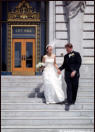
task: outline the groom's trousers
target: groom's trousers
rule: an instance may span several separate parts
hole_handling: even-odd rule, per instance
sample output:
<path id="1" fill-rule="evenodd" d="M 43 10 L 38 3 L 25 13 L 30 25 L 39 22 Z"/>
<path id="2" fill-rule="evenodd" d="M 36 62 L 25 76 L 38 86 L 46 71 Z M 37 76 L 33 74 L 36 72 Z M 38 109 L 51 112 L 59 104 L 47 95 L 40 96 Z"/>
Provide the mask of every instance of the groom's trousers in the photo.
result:
<path id="1" fill-rule="evenodd" d="M 78 88 L 79 80 L 79 74 L 76 74 L 72 79 L 71 76 L 71 72 L 65 71 L 65 79 L 67 86 L 67 99 L 68 103 L 75 103 L 77 95 Z"/>

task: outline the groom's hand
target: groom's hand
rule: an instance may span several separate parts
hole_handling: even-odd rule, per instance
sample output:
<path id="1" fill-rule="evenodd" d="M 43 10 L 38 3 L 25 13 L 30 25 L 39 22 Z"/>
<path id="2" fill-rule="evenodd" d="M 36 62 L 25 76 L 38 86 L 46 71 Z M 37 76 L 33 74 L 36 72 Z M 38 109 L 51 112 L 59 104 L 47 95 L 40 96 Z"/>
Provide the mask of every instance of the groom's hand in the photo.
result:
<path id="1" fill-rule="evenodd" d="M 73 71 L 71 74 L 72 79 L 75 75 L 77 73 L 75 72 L 77 71 Z"/>
<path id="2" fill-rule="evenodd" d="M 58 69 L 57 73 L 60 74 L 61 74 L 61 71 Z"/>

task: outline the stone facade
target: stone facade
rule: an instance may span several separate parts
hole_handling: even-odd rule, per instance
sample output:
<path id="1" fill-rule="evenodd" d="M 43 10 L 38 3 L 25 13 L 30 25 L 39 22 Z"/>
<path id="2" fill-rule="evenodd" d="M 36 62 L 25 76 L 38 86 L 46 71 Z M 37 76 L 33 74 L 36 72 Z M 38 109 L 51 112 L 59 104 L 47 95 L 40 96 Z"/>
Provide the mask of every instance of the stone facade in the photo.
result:
<path id="1" fill-rule="evenodd" d="M 65 6 L 63 1 L 50 1 L 49 4 L 49 43 L 54 40 L 57 40 L 55 46 L 55 51 L 54 51 L 57 57 L 57 64 L 61 65 L 63 58 L 62 53 L 65 54 L 66 54 L 66 52 L 64 48 L 64 46 L 67 42 L 71 42 L 74 46 L 74 50 L 78 51 L 81 53 L 83 61 L 82 64 L 87 66 L 88 65 L 93 65 L 94 63 L 94 1 L 86 1 L 86 5 L 85 8 L 84 13 L 79 12 L 74 18 L 70 19 L 70 22 L 67 18 L 66 13 L 66 6 Z"/>

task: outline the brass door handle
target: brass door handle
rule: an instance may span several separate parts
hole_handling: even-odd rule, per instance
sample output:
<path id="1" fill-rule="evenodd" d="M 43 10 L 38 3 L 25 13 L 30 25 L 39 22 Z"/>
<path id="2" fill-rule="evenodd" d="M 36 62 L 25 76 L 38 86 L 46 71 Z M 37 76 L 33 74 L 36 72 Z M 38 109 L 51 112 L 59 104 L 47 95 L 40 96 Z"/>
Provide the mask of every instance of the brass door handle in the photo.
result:
<path id="1" fill-rule="evenodd" d="M 24 54 L 23 59 L 24 60 L 26 60 L 26 56 Z"/>
<path id="2" fill-rule="evenodd" d="M 23 59 L 23 54 L 21 57 L 22 61 Z"/>
<path id="3" fill-rule="evenodd" d="M 26 60 L 26 56 L 24 55 L 22 55 L 21 59 L 24 60 Z"/>

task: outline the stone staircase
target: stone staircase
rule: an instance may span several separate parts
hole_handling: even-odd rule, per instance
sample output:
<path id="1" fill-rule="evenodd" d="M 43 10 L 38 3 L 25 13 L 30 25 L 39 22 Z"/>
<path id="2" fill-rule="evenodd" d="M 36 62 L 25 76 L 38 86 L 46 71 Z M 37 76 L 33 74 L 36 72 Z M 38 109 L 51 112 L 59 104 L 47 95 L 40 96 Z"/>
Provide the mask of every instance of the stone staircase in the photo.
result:
<path id="1" fill-rule="evenodd" d="M 1 99 L 2 105 L 1 103 L 2 115 L 2 122 L 1 120 L 2 128 L 1 132 L 93 132 L 94 122 L 93 116 L 94 106 L 94 82 L 93 78 L 86 78 L 81 77 L 79 87 L 77 100 L 75 105 L 72 105 L 70 111 L 65 111 L 64 109 L 64 105 L 54 104 L 46 105 L 44 102 L 43 85 L 42 76 L 2 76 L 1 79 L 1 95 Z"/>

